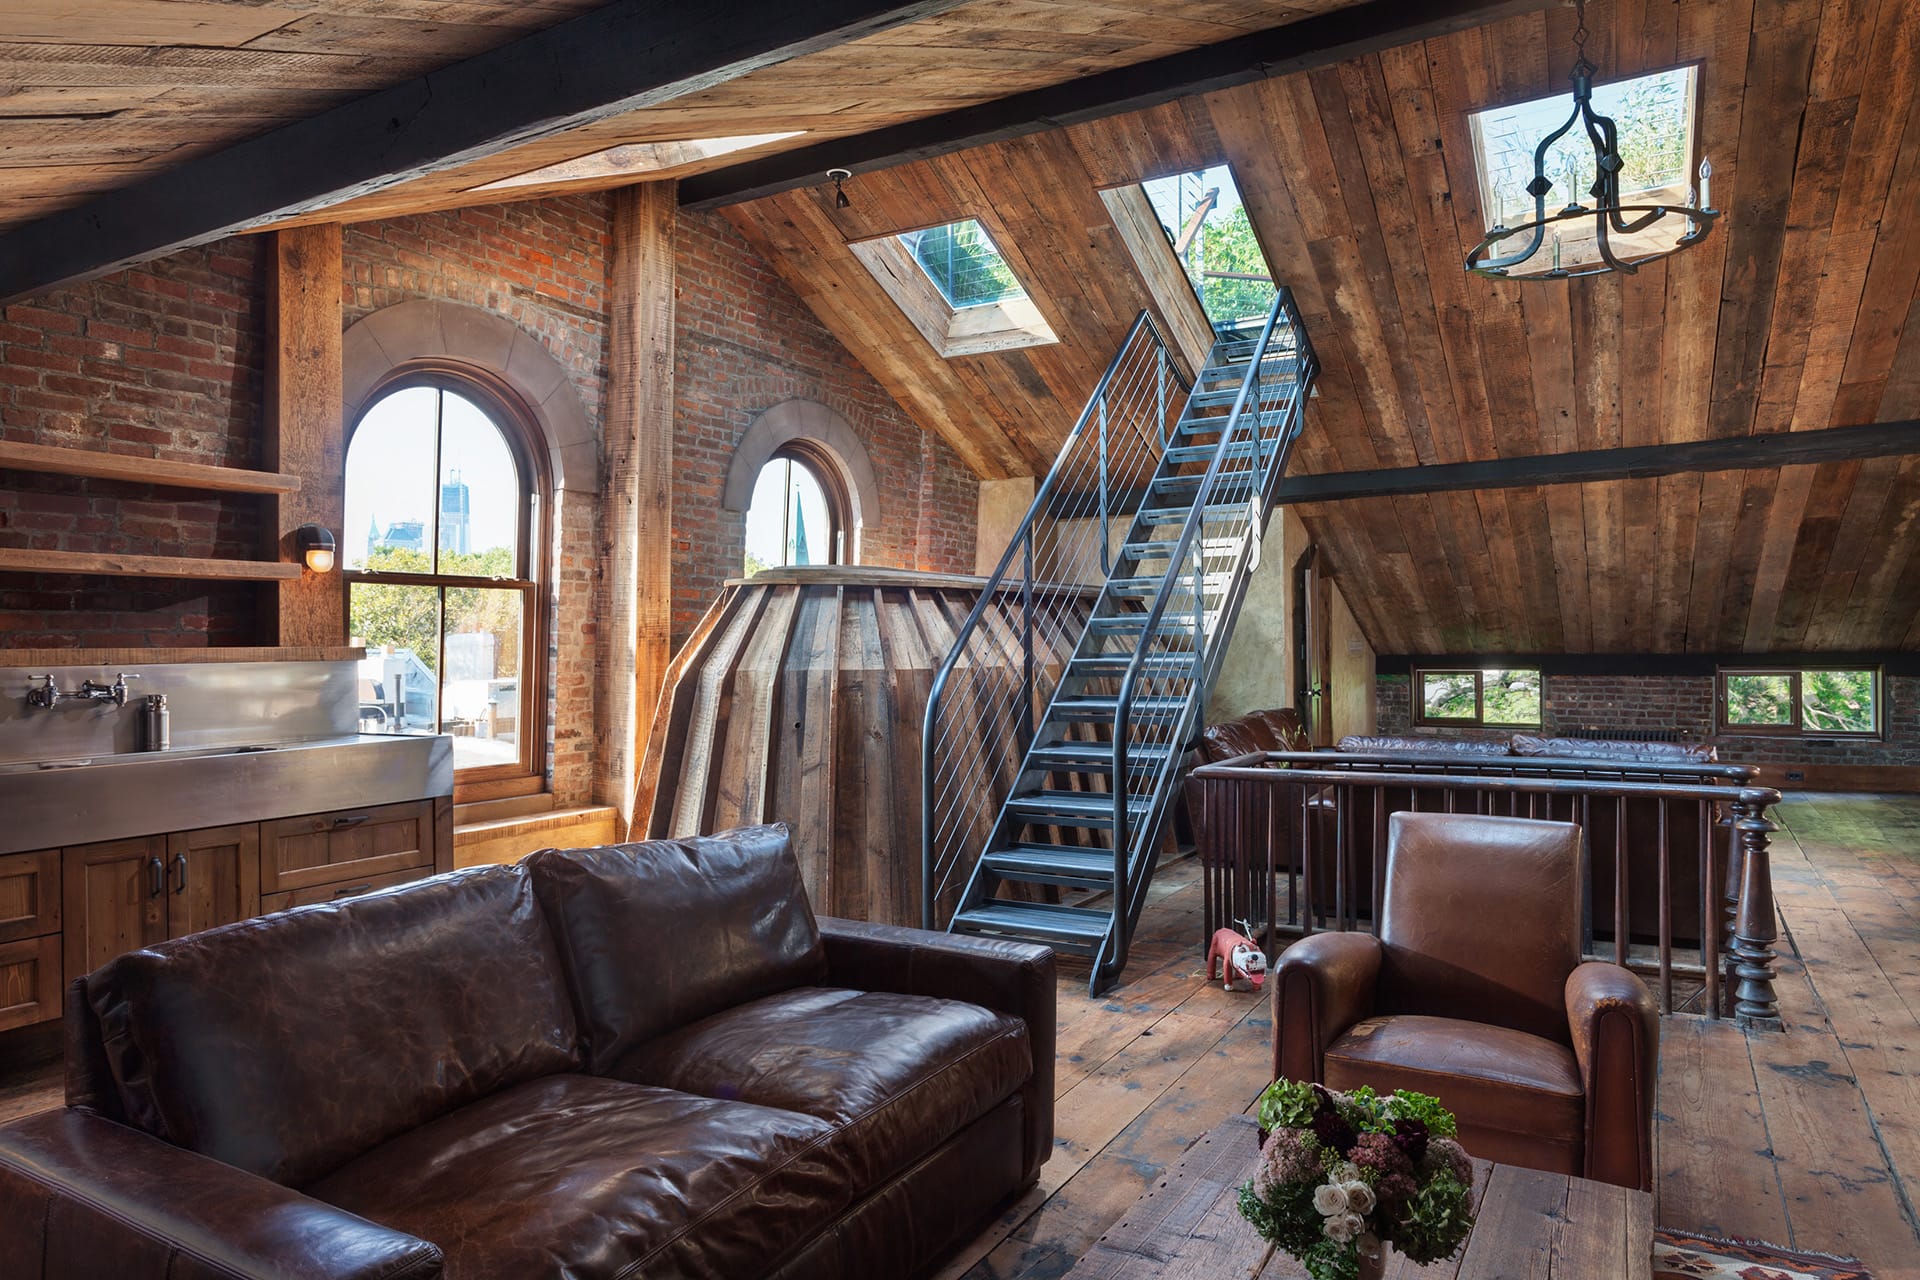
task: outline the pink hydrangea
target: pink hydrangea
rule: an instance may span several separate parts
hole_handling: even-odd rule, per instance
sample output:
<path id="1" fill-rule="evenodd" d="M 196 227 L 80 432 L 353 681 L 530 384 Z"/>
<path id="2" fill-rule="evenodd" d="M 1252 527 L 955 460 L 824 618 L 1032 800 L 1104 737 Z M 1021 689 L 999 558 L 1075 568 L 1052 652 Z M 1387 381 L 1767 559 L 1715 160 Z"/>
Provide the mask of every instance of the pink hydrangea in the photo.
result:
<path id="1" fill-rule="evenodd" d="M 1370 1170 L 1381 1177 L 1399 1173 L 1412 1173 L 1413 1165 L 1405 1152 L 1390 1135 L 1378 1133 L 1361 1134 L 1355 1144 L 1350 1157 L 1354 1164 L 1363 1170 Z"/>
<path id="2" fill-rule="evenodd" d="M 1319 1183 L 1324 1173 L 1323 1159 L 1306 1134 L 1296 1129 L 1278 1129 L 1273 1132 L 1262 1149 L 1260 1165 L 1255 1178 L 1256 1193 L 1266 1198 L 1276 1186 L 1310 1181 Z"/>

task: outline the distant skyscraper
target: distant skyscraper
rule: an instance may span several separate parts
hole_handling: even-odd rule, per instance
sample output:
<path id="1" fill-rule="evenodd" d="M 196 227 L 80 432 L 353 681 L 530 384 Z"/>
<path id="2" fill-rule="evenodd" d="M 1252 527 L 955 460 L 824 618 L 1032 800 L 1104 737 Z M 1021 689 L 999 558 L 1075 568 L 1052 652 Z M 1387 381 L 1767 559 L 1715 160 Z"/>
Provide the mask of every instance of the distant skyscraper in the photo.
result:
<path id="1" fill-rule="evenodd" d="M 440 502 L 439 547 L 440 551 L 463 555 L 471 553 L 470 520 L 471 508 L 469 487 L 462 481 L 460 472 L 456 469 L 441 487 Z"/>

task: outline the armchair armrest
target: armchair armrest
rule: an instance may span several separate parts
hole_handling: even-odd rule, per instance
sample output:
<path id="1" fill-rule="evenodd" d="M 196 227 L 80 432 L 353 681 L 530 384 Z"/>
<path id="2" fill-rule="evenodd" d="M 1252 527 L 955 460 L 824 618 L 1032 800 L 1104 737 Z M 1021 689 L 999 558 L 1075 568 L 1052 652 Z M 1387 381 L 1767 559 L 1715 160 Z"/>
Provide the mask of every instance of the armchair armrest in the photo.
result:
<path id="1" fill-rule="evenodd" d="M 1025 1021 L 1033 1058 L 1032 1075 L 1023 1091 L 1025 1171 L 1031 1179 L 1052 1149 L 1057 994 L 1054 955 L 1050 948 L 1023 943 L 929 932 L 917 929 L 827 917 L 818 920 L 828 965 L 828 984 L 847 988 L 927 996 L 973 1003 Z"/>
<path id="2" fill-rule="evenodd" d="M 165 1143 L 133 1128 L 82 1111 L 64 1110 L 31 1117 L 0 1128 L 0 1256 L 19 1264 L 16 1274 L 67 1280 L 112 1276 L 119 1280 L 425 1280 L 442 1275 L 442 1253 L 431 1243 L 391 1230 L 263 1178 Z"/>
<path id="3" fill-rule="evenodd" d="M 1572 1044 L 1586 1097 L 1585 1177 L 1643 1190 L 1652 1190 L 1652 1128 L 1658 1065 L 1659 1029 L 1657 1008 L 1642 979 L 1628 970 L 1610 963 L 1590 962 L 1579 965 L 1566 980 L 1565 999 Z"/>
<path id="4" fill-rule="evenodd" d="M 1317 1082 L 1323 1080 L 1323 1057 L 1326 1047 L 1354 1024 L 1371 1015 L 1374 1006 L 1383 953 L 1380 941 L 1368 934 L 1331 932 L 1312 935 L 1293 944 L 1281 955 L 1267 981 L 1272 988 L 1274 1073 L 1277 1078 Z"/>

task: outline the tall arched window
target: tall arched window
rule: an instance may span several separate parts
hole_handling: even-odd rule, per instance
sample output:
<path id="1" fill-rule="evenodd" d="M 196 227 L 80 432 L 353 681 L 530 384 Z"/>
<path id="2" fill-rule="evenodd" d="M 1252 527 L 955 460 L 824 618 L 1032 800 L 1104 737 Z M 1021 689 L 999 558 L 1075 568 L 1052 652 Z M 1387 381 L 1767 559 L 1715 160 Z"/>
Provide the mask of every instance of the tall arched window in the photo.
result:
<path id="1" fill-rule="evenodd" d="M 760 468 L 745 520 L 745 573 L 748 577 L 764 569 L 792 565 L 840 564 L 845 561 L 846 496 L 831 465 L 812 456 L 806 446 L 795 443 L 781 448 Z"/>
<path id="2" fill-rule="evenodd" d="M 364 732 L 452 735 L 455 767 L 466 782 L 529 775 L 543 771 L 544 610 L 540 606 L 538 553 L 546 484 L 524 418 L 505 394 L 458 375 L 424 372 L 401 378 L 372 398 L 353 430 L 347 451 L 345 553 L 350 635 L 369 650 L 360 672 L 360 715 Z"/>

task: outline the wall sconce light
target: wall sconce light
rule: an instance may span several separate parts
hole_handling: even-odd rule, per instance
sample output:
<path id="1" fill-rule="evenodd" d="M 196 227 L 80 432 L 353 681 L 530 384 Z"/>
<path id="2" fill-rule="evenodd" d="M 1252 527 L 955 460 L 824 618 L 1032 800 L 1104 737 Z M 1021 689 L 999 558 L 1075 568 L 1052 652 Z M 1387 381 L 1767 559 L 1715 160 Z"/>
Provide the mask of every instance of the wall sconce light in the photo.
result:
<path id="1" fill-rule="evenodd" d="M 846 209 L 851 207 L 851 200 L 846 194 L 843 187 L 843 182 L 853 176 L 851 171 L 843 168 L 835 168 L 828 171 L 828 177 L 832 179 L 836 187 L 835 202 L 835 209 Z"/>
<path id="2" fill-rule="evenodd" d="M 308 569 L 316 573 L 325 573 L 334 569 L 336 558 L 336 543 L 333 535 L 325 528 L 316 524 L 304 524 L 295 531 L 295 541 Z"/>

